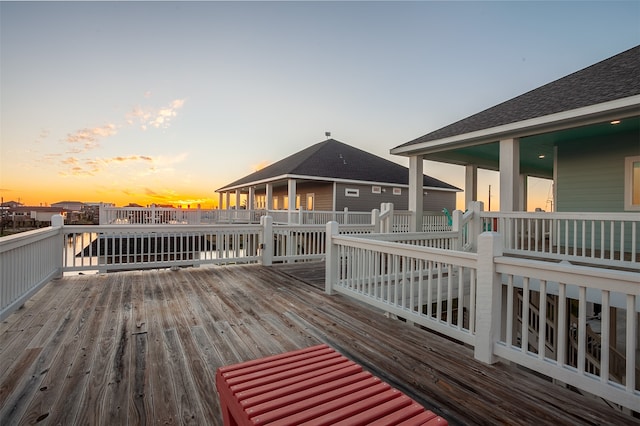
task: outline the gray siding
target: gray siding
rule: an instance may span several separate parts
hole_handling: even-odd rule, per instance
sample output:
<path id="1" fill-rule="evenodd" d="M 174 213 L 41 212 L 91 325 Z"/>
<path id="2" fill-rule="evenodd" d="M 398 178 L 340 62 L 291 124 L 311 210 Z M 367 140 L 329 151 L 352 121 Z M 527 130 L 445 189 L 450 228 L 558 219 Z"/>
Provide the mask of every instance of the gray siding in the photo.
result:
<path id="1" fill-rule="evenodd" d="M 342 184 L 337 185 L 336 205 L 336 210 L 343 210 L 346 206 L 349 210 L 356 211 L 369 211 L 375 208 L 380 208 L 380 204 L 390 202 L 394 204 L 394 209 L 399 210 L 408 210 L 408 189 L 403 187 L 401 195 L 393 195 L 393 186 L 381 186 L 381 193 L 372 193 L 372 185 L 362 185 Z M 444 191 L 430 190 L 424 198 L 423 210 L 428 211 L 441 212 L 445 207 L 450 211 L 455 210 L 456 197 L 456 193 Z M 345 195 L 345 189 L 359 189 L 359 197 L 350 197 Z"/>
<path id="2" fill-rule="evenodd" d="M 624 212 L 624 165 L 625 157 L 640 155 L 640 144 L 635 133 L 631 133 L 613 140 L 608 140 L 604 138 L 597 138 L 575 141 L 575 143 L 563 143 L 558 146 L 557 155 L 557 194 L 556 211 L 578 212 L 582 211 L 601 212 Z"/>

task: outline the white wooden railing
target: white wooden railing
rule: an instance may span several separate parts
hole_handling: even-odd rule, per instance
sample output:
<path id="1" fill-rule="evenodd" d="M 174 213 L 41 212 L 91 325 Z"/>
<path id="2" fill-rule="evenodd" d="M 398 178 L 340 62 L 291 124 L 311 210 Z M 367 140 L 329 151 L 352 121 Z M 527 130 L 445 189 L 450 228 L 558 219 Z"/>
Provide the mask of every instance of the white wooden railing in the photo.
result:
<path id="1" fill-rule="evenodd" d="M 259 224 L 216 225 L 172 225 L 168 224 L 124 225 L 63 225 L 60 217 L 53 227 L 23 233 L 0 239 L 0 317 L 4 318 L 20 306 L 43 285 L 52 279 L 66 273 L 85 271 L 100 272 L 240 263 L 259 263 L 288 262 L 323 259 L 326 246 L 324 225 L 274 225 L 271 217 L 265 216 Z M 340 225 L 340 233 L 367 234 L 373 232 L 373 225 Z"/>
<path id="2" fill-rule="evenodd" d="M 0 321 L 7 317 L 13 311 L 18 308 L 44 285 L 52 279 L 62 276 L 62 260 L 61 253 L 62 239 L 59 226 L 62 222 L 62 218 L 58 216 L 57 226 L 45 228 L 0 238 Z"/>
<path id="3" fill-rule="evenodd" d="M 442 235 L 434 234 L 431 242 L 426 234 L 419 240 L 414 240 L 414 235 L 408 234 L 405 241 L 402 235 L 378 234 L 359 237 L 338 234 L 337 224 L 331 223 L 327 225 L 327 238 L 326 271 L 327 293 L 338 291 L 382 309 L 397 316 L 437 331 L 471 345 L 475 343 L 476 254 L 429 247 L 441 241 Z M 465 314 L 470 321 L 464 321 Z"/>
<path id="4" fill-rule="evenodd" d="M 640 389 L 636 379 L 640 298 L 640 273 L 564 264 L 503 256 L 502 237 L 496 233 L 483 233 L 478 239 L 477 253 L 436 249 L 398 242 L 374 240 L 378 235 L 363 237 L 338 235 L 335 224 L 327 224 L 326 291 L 330 294 L 338 291 L 397 316 L 473 346 L 477 360 L 493 363 L 501 357 L 630 409 L 640 407 Z M 610 342 L 603 333 L 601 368 L 598 375 L 585 369 L 588 340 L 586 330 L 587 303 L 602 304 L 602 330 L 609 330 L 614 320 L 609 316 L 610 308 L 626 318 L 624 324 L 616 324 L 620 342 Z M 576 366 L 566 359 L 569 334 L 572 326 L 568 320 L 567 307 L 572 303 L 578 307 L 578 353 Z M 616 382 L 609 373 L 609 353 L 625 346 L 626 362 L 623 380 Z M 537 319 L 536 329 L 540 335 L 537 342 L 529 342 L 529 321 L 518 324 L 516 289 L 522 289 L 524 299 L 522 317 Z M 558 297 L 557 325 L 549 328 L 546 299 L 550 295 Z M 529 297 L 540 297 L 538 315 L 529 315 Z M 545 344 L 551 340 L 559 347 L 550 358 Z M 553 339 L 546 333 L 554 333 Z"/>
<path id="5" fill-rule="evenodd" d="M 519 364 L 628 408 L 635 409 L 640 406 L 639 384 L 636 379 L 637 374 L 638 326 L 640 307 L 640 274 L 635 272 L 611 270 L 509 257 L 495 257 L 494 262 L 496 271 L 503 281 L 506 293 L 506 301 L 514 301 L 514 290 L 523 289 L 522 318 L 536 318 L 539 322 L 536 327 L 539 334 L 537 342 L 528 342 L 528 321 L 519 324 L 513 320 L 514 303 L 506 303 L 506 318 L 502 320 L 506 332 L 495 345 L 494 352 L 497 356 Z M 588 304 L 596 303 L 602 307 L 599 372 L 590 367 L 597 352 L 587 350 L 592 341 L 587 326 Z M 620 347 L 624 347 L 626 363 L 622 380 L 616 381 L 610 373 L 610 355 Z M 547 327 L 547 301 L 548 296 L 557 297 L 558 312 L 555 328 Z M 575 338 L 578 350 L 573 362 L 567 358 L 568 348 Z M 538 315 L 529 315 L 531 297 L 538 298 Z M 568 310 L 573 305 L 577 310 L 577 323 L 571 322 Z M 546 344 L 550 339 L 556 343 L 556 351 L 552 354 L 546 350 Z M 609 314 L 613 311 L 625 318 L 624 324 L 616 324 L 616 319 Z M 617 328 L 618 339 L 614 342 L 608 332 Z M 545 334 L 550 330 L 557 334 L 551 339 Z M 513 336 L 518 334 L 522 337 L 520 342 L 514 341 Z"/>
<path id="6" fill-rule="evenodd" d="M 100 225 L 158 225 L 162 224 L 181 225 L 226 224 L 248 223 L 253 224 L 259 224 L 261 216 L 270 215 L 276 224 L 323 225 L 330 221 L 336 221 L 341 224 L 356 225 L 367 225 L 372 223 L 371 212 L 363 212 L 349 211 L 346 207 L 343 211 L 287 210 L 270 210 L 258 209 L 254 210 L 236 209 L 212 209 L 208 210 L 152 207 L 116 207 L 102 206 L 100 210 Z"/>
<path id="7" fill-rule="evenodd" d="M 499 232 L 504 237 L 504 253 L 534 256 L 609 266 L 637 267 L 640 257 L 640 213 L 561 213 L 531 212 L 481 212 L 481 229 Z"/>

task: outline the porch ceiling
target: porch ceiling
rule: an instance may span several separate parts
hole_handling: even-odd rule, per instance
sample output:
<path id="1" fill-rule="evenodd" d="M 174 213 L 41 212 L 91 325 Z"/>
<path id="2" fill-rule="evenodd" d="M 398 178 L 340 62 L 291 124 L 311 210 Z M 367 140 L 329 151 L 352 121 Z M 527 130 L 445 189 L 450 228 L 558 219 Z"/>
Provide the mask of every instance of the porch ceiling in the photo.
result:
<path id="1" fill-rule="evenodd" d="M 552 132 L 539 134 L 520 138 L 520 164 L 521 172 L 533 176 L 552 179 L 553 175 L 554 145 L 574 143 L 581 140 L 597 137 L 615 137 L 620 134 L 630 132 L 640 133 L 640 117 L 625 118 L 618 125 L 613 125 L 608 122 Z M 499 170 L 499 141 L 478 145 L 461 147 L 449 150 L 426 154 L 424 158 L 429 160 L 461 165 L 474 164 L 483 169 L 494 170 Z"/>

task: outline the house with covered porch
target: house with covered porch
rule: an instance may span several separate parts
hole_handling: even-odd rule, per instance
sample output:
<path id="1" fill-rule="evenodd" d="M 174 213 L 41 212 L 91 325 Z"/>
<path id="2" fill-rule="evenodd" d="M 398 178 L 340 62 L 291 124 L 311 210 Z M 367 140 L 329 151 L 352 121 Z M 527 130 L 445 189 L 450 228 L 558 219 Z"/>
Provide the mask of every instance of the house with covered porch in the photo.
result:
<path id="1" fill-rule="evenodd" d="M 241 197 L 245 197 L 246 208 L 250 210 L 274 210 L 341 211 L 345 209 L 352 211 L 369 211 L 380 207 L 381 203 L 393 203 L 396 210 L 406 210 L 408 206 L 408 175 L 406 167 L 333 139 L 329 139 L 313 145 L 233 182 L 217 190 L 220 198 L 219 205 L 228 208 L 233 204 L 238 208 L 241 204 Z M 439 212 L 455 209 L 456 194 L 461 189 L 422 173 L 418 179 L 422 196 L 421 210 Z"/>
<path id="2" fill-rule="evenodd" d="M 423 159 L 465 166 L 465 200 L 467 205 L 478 198 L 478 169 L 500 171 L 499 205 L 502 212 L 527 211 L 527 180 L 529 176 L 553 180 L 555 212 L 622 212 L 640 214 L 640 45 L 619 54 L 461 120 L 390 149 L 392 154 L 408 157 L 410 168 L 409 210 L 419 212 L 422 207 L 423 190 L 416 190 L 423 168 Z M 422 215 L 416 214 L 415 219 L 419 221 Z M 637 237 L 634 244 L 640 244 Z"/>

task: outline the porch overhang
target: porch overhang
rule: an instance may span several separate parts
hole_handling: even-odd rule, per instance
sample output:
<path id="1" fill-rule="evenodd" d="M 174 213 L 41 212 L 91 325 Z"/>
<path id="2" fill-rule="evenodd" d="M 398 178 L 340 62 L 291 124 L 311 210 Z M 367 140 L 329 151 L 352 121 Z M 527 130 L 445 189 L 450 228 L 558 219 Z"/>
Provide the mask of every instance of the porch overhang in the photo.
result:
<path id="1" fill-rule="evenodd" d="M 537 177 L 548 178 L 553 177 L 553 147 L 565 141 L 592 136 L 614 135 L 620 133 L 640 130 L 640 94 L 629 97 L 594 105 L 476 131 L 412 144 L 405 144 L 392 149 L 389 153 L 404 156 L 421 156 L 428 160 L 460 165 L 475 165 L 482 169 L 499 170 L 499 140 L 515 138 L 520 139 L 521 172 Z M 615 120 L 621 121 L 615 126 L 610 123 Z"/>

